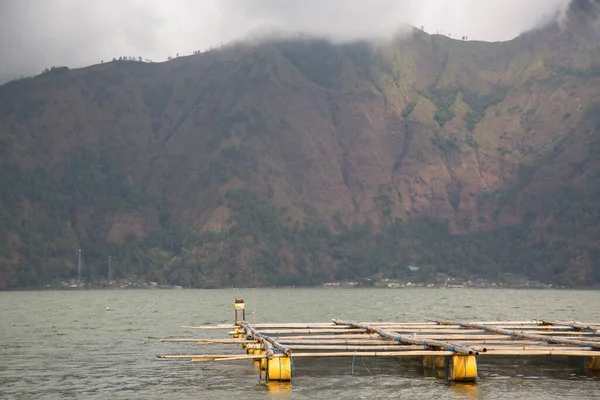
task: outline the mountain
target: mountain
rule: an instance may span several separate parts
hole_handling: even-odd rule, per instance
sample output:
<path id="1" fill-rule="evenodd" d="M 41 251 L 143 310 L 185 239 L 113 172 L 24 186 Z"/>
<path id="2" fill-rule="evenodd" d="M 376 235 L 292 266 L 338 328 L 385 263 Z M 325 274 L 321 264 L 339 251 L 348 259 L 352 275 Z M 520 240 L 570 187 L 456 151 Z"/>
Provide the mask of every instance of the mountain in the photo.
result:
<path id="1" fill-rule="evenodd" d="M 163 63 L 116 60 L 81 69 L 53 68 L 38 76 L 0 86 L 0 288 L 36 286 L 76 275 L 77 248 L 83 248 L 85 274 L 89 280 L 107 275 L 107 255 L 111 253 L 117 277 L 133 276 L 196 287 L 235 285 L 312 284 L 329 280 L 404 275 L 407 265 L 421 265 L 422 280 L 435 279 L 444 275 L 505 280 L 510 274 L 565 285 L 591 285 L 600 282 L 599 231 L 600 209 L 600 31 L 596 1 L 573 1 L 564 18 L 504 43 L 457 40 L 416 30 L 389 43 L 334 44 L 315 38 L 294 38 L 239 44 Z"/>

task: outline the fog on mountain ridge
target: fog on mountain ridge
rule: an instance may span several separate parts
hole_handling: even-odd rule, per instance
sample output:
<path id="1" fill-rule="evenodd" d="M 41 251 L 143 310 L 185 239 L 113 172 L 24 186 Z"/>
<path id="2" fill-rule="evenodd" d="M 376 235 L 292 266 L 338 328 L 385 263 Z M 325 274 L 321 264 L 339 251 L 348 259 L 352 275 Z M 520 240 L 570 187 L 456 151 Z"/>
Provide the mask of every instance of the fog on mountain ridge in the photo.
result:
<path id="1" fill-rule="evenodd" d="M 569 0 L 531 0 L 525 3 L 517 0 L 494 1 L 466 0 L 376 0 L 368 2 L 353 0 L 306 1 L 301 4 L 278 0 L 234 0 L 226 1 L 206 0 L 202 1 L 182 0 L 114 0 L 82 2 L 74 0 L 7 0 L 0 3 L 0 55 L 3 60 L 0 70 L 0 83 L 21 76 L 34 75 L 51 66 L 62 65 L 74 68 L 111 60 L 120 56 L 131 56 L 163 61 L 168 57 L 219 46 L 230 41 L 242 39 L 253 33 L 269 30 L 324 36 L 337 41 L 388 37 L 407 24 L 423 27 L 427 32 L 486 40 L 508 40 L 554 15 L 567 4 Z"/>

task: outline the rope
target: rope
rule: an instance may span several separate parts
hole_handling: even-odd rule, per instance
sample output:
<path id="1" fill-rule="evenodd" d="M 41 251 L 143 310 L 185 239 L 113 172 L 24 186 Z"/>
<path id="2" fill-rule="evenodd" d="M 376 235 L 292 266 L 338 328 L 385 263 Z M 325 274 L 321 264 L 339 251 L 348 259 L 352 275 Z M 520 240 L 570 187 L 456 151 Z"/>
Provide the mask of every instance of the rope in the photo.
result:
<path id="1" fill-rule="evenodd" d="M 371 372 L 363 360 L 362 362 L 364 366 L 371 376 L 374 376 Z"/>
<path id="2" fill-rule="evenodd" d="M 356 351 L 354 351 L 354 353 L 352 361 L 352 370 L 351 368 L 352 377 L 354 377 L 355 363 Z"/>

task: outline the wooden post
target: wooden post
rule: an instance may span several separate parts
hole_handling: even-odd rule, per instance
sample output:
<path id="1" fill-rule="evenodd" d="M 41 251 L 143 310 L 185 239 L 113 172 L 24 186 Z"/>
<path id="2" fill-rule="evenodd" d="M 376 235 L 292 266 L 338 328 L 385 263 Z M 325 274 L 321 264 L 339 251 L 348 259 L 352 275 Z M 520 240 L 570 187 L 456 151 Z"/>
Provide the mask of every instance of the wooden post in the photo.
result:
<path id="1" fill-rule="evenodd" d="M 587 360 L 587 364 L 586 366 L 588 371 L 600 371 L 600 356 L 597 356 L 593 357 L 588 357 Z"/>
<path id="2" fill-rule="evenodd" d="M 423 365 L 425 369 L 442 369 L 446 368 L 446 357 L 444 356 L 423 356 Z"/>
<path id="3" fill-rule="evenodd" d="M 427 355 L 423 357 L 423 367 L 425 376 L 432 376 L 441 378 L 445 377 L 448 372 L 447 367 L 448 356 L 433 356 Z"/>

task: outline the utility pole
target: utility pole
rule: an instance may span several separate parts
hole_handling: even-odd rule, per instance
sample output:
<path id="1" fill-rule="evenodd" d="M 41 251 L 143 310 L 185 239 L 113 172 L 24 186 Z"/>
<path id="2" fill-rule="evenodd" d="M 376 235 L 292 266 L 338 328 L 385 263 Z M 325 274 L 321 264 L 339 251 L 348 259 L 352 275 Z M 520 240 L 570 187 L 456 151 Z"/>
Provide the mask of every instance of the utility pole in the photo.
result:
<path id="1" fill-rule="evenodd" d="M 108 260 L 109 258 L 108 271 L 108 284 L 111 285 L 112 281 L 112 274 L 111 257 L 113 256 L 109 255 Z"/>
<path id="2" fill-rule="evenodd" d="M 81 249 L 79 249 L 78 252 L 78 280 L 77 278 L 78 286 L 81 282 Z"/>

